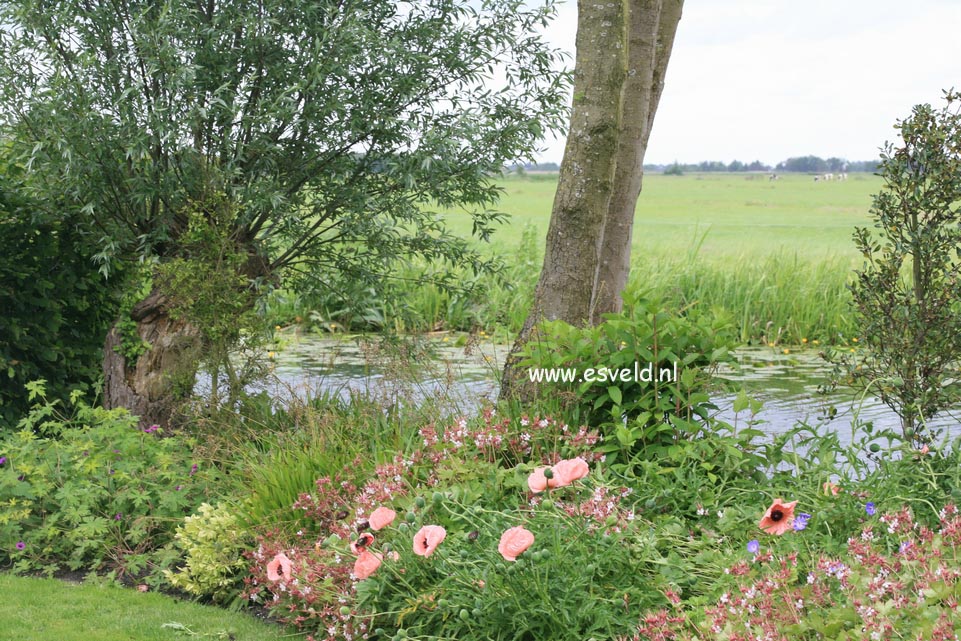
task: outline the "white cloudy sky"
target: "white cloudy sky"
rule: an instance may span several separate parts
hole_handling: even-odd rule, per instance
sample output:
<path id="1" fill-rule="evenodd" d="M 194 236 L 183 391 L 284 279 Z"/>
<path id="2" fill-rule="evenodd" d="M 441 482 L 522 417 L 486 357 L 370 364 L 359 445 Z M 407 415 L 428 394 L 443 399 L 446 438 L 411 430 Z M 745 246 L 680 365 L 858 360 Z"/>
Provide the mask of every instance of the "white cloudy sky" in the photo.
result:
<path id="1" fill-rule="evenodd" d="M 861 161 L 878 157 L 878 149 L 895 135 L 892 125 L 918 103 L 939 103 L 942 90 L 961 85 L 961 0 L 686 0 L 646 159 L 646 163 L 695 162 L 703 160 L 759 160 L 772 164 L 792 156 L 815 155 Z M 576 1 L 565 0 L 548 34 L 552 43 L 573 53 L 576 24 Z M 561 161 L 563 140 L 547 141 L 541 161 Z"/>

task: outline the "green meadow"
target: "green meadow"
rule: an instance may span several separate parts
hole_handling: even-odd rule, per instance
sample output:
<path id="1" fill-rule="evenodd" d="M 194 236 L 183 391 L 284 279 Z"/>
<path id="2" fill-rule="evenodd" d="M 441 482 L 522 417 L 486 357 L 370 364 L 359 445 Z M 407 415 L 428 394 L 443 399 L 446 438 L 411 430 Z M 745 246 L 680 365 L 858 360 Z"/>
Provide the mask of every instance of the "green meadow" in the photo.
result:
<path id="1" fill-rule="evenodd" d="M 859 260 L 851 238 L 856 225 L 870 225 L 871 196 L 882 187 L 879 176 L 852 173 L 845 181 L 814 181 L 813 176 L 787 174 L 772 182 L 766 174 L 695 174 L 677 176 L 647 175 L 634 224 L 631 283 L 670 308 L 692 313 L 702 310 L 729 315 L 744 342 L 787 345 L 816 340 L 823 343 L 845 343 L 858 332 L 851 314 L 847 284 Z M 501 277 L 476 280 L 466 273 L 463 281 L 481 285 L 480 291 L 470 295 L 450 295 L 430 286 L 410 284 L 430 273 L 426 266 L 415 264 L 398 270 L 400 296 L 391 301 L 356 294 L 364 309 L 349 309 L 336 299 L 276 297 L 269 306 L 271 322 L 282 323 L 311 318 L 320 324 L 357 330 L 385 328 L 400 332 L 441 330 L 482 331 L 508 342 L 524 321 L 539 272 L 557 179 L 555 174 L 502 178 L 503 197 L 497 207 L 511 218 L 495 232 L 485 250 L 505 263 Z M 465 236 L 470 235 L 471 219 L 465 212 L 441 212 L 450 230 Z"/>
<path id="2" fill-rule="evenodd" d="M 864 174 L 852 174 L 845 181 L 815 182 L 812 176 L 787 174 L 772 182 L 766 174 L 695 174 L 680 176 L 652 174 L 645 177 L 635 222 L 634 243 L 641 261 L 646 250 L 673 254 L 691 248 L 697 238 L 705 236 L 699 252 L 705 258 L 737 258 L 743 256 L 763 256 L 780 249 L 806 257 L 855 256 L 851 236 L 854 226 L 867 224 L 872 195 L 881 185 L 880 177 Z M 504 196 L 498 208 L 511 215 L 511 222 L 494 236 L 495 241 L 510 245 L 518 229 L 528 225 L 536 227 L 539 237 L 546 235 L 556 183 L 555 175 L 536 175 L 528 178 L 510 178 L 503 181 Z M 463 215 L 447 214 L 451 229 L 463 234 L 470 233 L 469 220 Z"/>

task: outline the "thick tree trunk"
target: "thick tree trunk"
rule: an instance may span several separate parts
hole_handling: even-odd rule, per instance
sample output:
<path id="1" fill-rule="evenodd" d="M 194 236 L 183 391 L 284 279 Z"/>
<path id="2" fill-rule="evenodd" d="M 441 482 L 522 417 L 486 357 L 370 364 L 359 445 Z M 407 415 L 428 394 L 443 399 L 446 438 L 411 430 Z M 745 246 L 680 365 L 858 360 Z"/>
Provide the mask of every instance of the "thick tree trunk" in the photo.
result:
<path id="1" fill-rule="evenodd" d="M 122 354 L 115 350 L 122 344 L 118 323 L 110 331 L 105 342 L 103 370 L 104 374 L 104 406 L 108 409 L 123 407 L 139 417 L 141 426 L 157 424 L 167 428 L 175 418 L 176 411 L 191 392 L 196 369 L 196 359 L 199 342 L 198 332 L 184 322 L 171 318 L 169 314 L 169 300 L 156 290 L 133 308 L 131 318 L 136 321 L 138 336 L 151 347 L 133 363 L 128 363 Z"/>
<path id="2" fill-rule="evenodd" d="M 678 23 L 680 19 L 683 0 L 633 0 L 629 5 L 629 16 L 627 20 L 628 56 L 628 69 L 621 96 L 620 129 L 612 194 L 606 217 L 592 307 L 592 322 L 599 323 L 602 314 L 621 311 L 623 303 L 621 294 L 627 284 L 630 271 L 632 236 L 636 205 L 642 187 L 643 161 L 660 97 Z"/>
<path id="3" fill-rule="evenodd" d="M 619 90 L 624 78 L 623 13 L 620 3 L 579 0 L 572 111 L 570 124 L 549 226 L 544 262 L 535 293 L 532 309 L 508 359 L 502 381 L 501 397 L 523 394 L 522 376 L 515 368 L 519 349 L 531 338 L 532 330 L 539 321 L 561 319 L 574 324 L 590 322 L 592 296 L 613 172 L 618 130 Z"/>
<path id="4" fill-rule="evenodd" d="M 543 320 L 563 320 L 574 325 L 596 322 L 600 313 L 621 309 L 620 294 L 628 279 L 634 210 L 641 186 L 643 160 L 684 0 L 626 0 L 604 3 L 579 0 L 574 92 L 571 121 L 549 228 L 544 262 L 531 310 L 507 360 L 502 380 L 501 397 L 529 398 L 533 390 L 517 367 L 519 351 L 533 338 L 536 325 Z"/>

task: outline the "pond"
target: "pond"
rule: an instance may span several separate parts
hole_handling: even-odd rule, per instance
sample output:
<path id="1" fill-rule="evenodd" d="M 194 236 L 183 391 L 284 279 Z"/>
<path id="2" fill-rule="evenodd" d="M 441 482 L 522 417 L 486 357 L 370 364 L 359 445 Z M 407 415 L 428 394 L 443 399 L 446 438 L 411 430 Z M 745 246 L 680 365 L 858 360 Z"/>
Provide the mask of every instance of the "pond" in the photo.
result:
<path id="1" fill-rule="evenodd" d="M 496 381 L 510 346 L 486 342 L 464 343 L 465 337 L 441 335 L 424 339 L 419 347 L 385 345 L 377 340 L 335 339 L 306 334 L 286 336 L 272 357 L 275 380 L 268 384 L 267 391 L 278 396 L 334 394 L 349 398 L 352 393 L 370 394 L 394 402 L 416 402 L 428 398 L 444 398 L 452 413 L 468 413 L 487 400 L 496 400 L 498 386 Z M 744 389 L 748 395 L 763 401 L 763 408 L 755 418 L 761 422 L 759 428 L 768 433 L 783 433 L 801 422 L 817 427 L 820 433 L 837 430 L 843 441 L 848 441 L 851 422 L 855 415 L 879 428 L 889 428 L 899 431 L 899 417 L 875 397 L 866 395 L 863 399 L 846 390 L 823 391 L 831 369 L 814 348 L 784 354 L 782 349 L 745 347 L 735 351 L 737 366 L 724 368 L 717 376 Z M 747 411 L 736 417 L 732 409 L 736 395 L 720 388 L 711 398 L 718 406 L 720 419 L 740 426 L 748 419 Z M 957 430 L 959 412 L 946 412 L 928 425 L 947 429 L 948 434 Z"/>

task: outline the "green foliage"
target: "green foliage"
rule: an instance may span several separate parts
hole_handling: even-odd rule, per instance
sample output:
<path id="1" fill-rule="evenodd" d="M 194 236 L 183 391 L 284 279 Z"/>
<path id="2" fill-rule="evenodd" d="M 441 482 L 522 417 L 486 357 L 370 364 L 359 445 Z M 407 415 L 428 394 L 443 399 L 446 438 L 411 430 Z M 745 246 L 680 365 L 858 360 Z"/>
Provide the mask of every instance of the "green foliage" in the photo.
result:
<path id="1" fill-rule="evenodd" d="M 915 106 L 911 116 L 897 124 L 901 139 L 900 145 L 886 144 L 880 171 L 886 185 L 876 196 L 871 210 L 875 231 L 857 227 L 853 239 L 865 260 L 851 289 L 867 349 L 849 373 L 859 387 L 873 391 L 900 416 L 906 438 L 926 439 L 921 428 L 926 418 L 961 401 L 961 390 L 956 381 L 956 366 L 961 356 L 961 210 L 961 118 L 956 107 L 961 95 L 947 91 L 945 106 L 937 110 L 928 105 Z"/>
<path id="2" fill-rule="evenodd" d="M 141 337 L 138 331 L 138 324 L 131 316 L 132 308 L 150 292 L 152 281 L 146 269 L 132 269 L 128 277 L 127 284 L 122 288 L 123 292 L 115 326 L 120 335 L 120 342 L 114 348 L 131 366 L 135 366 L 138 358 L 149 350 L 151 345 Z"/>
<path id="3" fill-rule="evenodd" d="M 415 522 L 399 524 L 378 536 L 373 549 L 399 551 L 397 562 L 388 558 L 372 577 L 358 583 L 358 614 L 374 613 L 370 627 L 382 629 L 375 638 L 469 638 L 528 641 L 543 639 L 578 641 L 591 638 L 612 639 L 636 621 L 640 611 L 665 602 L 661 591 L 667 586 L 656 570 L 661 559 L 645 522 L 623 524 L 623 512 L 613 511 L 607 519 L 570 514 L 567 509 L 578 504 L 590 506 L 592 493 L 604 492 L 614 503 L 620 499 L 615 488 L 586 487 L 574 492 L 555 491 L 534 509 L 523 509 L 526 474 L 504 475 L 497 503 L 453 489 L 453 497 L 431 502 L 423 509 L 415 509 Z M 448 529 L 446 538 L 428 559 L 412 554 L 411 539 L 422 525 L 440 523 Z M 498 542 L 506 529 L 521 525 L 533 535 L 534 543 L 513 562 L 498 553 Z M 483 467 L 473 468 L 478 477 L 488 478 Z"/>
<path id="4" fill-rule="evenodd" d="M 644 615 L 633 638 L 654 638 L 711 641 L 735 638 L 837 639 L 842 640 L 904 638 L 929 639 L 951 639 L 961 620 L 956 605 L 959 584 L 958 549 L 961 545 L 958 534 L 961 523 L 954 505 L 945 505 L 933 527 L 920 527 L 908 508 L 896 508 L 865 518 L 857 534 L 849 538 L 839 552 L 827 554 L 810 550 L 789 552 L 783 540 L 763 547 L 751 562 L 744 561 L 730 566 L 731 588 L 706 604 L 680 604 Z"/>
<path id="5" fill-rule="evenodd" d="M 246 384 L 263 373 L 258 365 L 256 355 L 266 335 L 265 326 L 255 310 L 255 303 L 260 295 L 263 284 L 251 279 L 249 263 L 257 261 L 235 237 L 231 225 L 236 216 L 232 203 L 222 193 L 206 196 L 205 201 L 189 203 L 184 212 L 188 225 L 180 239 L 178 255 L 157 265 L 152 278 L 170 302 L 169 312 L 172 318 L 185 322 L 199 334 L 200 340 L 196 350 L 190 356 L 193 363 L 181 364 L 183 385 L 188 390 L 192 389 L 197 365 L 203 361 L 210 376 L 211 390 L 208 400 L 214 406 L 219 405 L 222 386 L 226 388 L 226 403 L 232 407 L 244 392 Z M 247 361 L 239 360 L 238 355 L 247 356 Z M 170 376 L 177 376 L 179 372 L 168 372 Z"/>
<path id="6" fill-rule="evenodd" d="M 212 193 L 226 198 L 224 230 L 251 258 L 242 274 L 255 281 L 296 276 L 302 289 L 326 290 L 343 279 L 362 288 L 383 286 L 403 260 L 414 255 L 433 265 L 463 265 L 473 272 L 493 271 L 497 266 L 464 239 L 448 233 L 437 208 L 456 208 L 468 216 L 473 234 L 483 241 L 503 215 L 491 209 L 501 193 L 492 180 L 508 162 L 533 156 L 545 132 L 565 125 L 567 75 L 555 71 L 562 54 L 550 48 L 539 30 L 554 17 L 553 3 L 532 7 L 510 0 L 473 4 L 434 0 L 406 6 L 387 0 L 357 3 L 274 0 L 162 5 L 136 0 L 122 11 L 78 0 L 50 4 L 41 1 L 0 3 L 0 18 L 7 27 L 0 49 L 0 137 L 11 140 L 17 157 L 36 177 L 36 192 L 70 196 L 64 212 L 80 212 L 81 228 L 97 235 L 101 258 L 181 258 L 192 234 L 192 210 Z M 437 280 L 455 289 L 463 285 L 450 270 L 437 270 Z M 492 76 L 508 79 L 492 89 Z"/>
<path id="7" fill-rule="evenodd" d="M 600 427 L 607 440 L 599 449 L 623 464 L 631 464 L 636 458 L 655 457 L 679 441 L 697 436 L 705 426 L 712 424 L 711 412 L 717 408 L 710 401 L 707 391 L 713 369 L 721 362 L 730 362 L 733 345 L 730 324 L 724 320 L 703 315 L 692 318 L 666 313 L 657 303 L 638 297 L 636 293 L 626 293 L 624 312 L 605 315 L 604 322 L 595 327 L 577 328 L 559 321 L 543 323 L 524 349 L 520 366 L 527 369 L 529 378 L 566 368 L 576 375 L 571 382 L 541 382 L 539 386 L 543 395 L 571 397 L 570 417 L 573 423 L 585 422 Z"/>
<path id="8" fill-rule="evenodd" d="M 176 529 L 175 544 L 185 555 L 184 566 L 177 571 L 165 570 L 164 575 L 172 586 L 199 597 L 209 597 L 219 603 L 238 605 L 246 562 L 242 555 L 249 543 L 233 508 L 223 503 L 213 506 L 207 503 L 202 503 L 195 514 L 185 518 L 183 524 Z"/>
<path id="9" fill-rule="evenodd" d="M 25 385 L 32 380 L 44 378 L 50 398 L 66 399 L 72 388 L 92 388 L 100 377 L 99 361 L 108 327 L 118 306 L 114 286 L 99 274 L 74 219 L 47 220 L 41 202 L 31 199 L 18 169 L 0 160 L 0 308 L 3 312 L 0 316 L 0 435 L 7 428 L 12 428 L 29 407 Z"/>
<path id="10" fill-rule="evenodd" d="M 123 410 L 106 410 L 90 407 L 74 394 L 69 414 L 61 410 L 60 402 L 46 400 L 42 384 L 34 384 L 31 391 L 39 400 L 20 424 L 21 430 L 0 442 L 0 454 L 5 460 L 0 470 L 0 556 L 18 572 L 42 571 L 48 573 L 60 569 L 109 569 L 120 575 L 140 576 L 151 571 L 153 562 L 167 557 L 151 555 L 172 540 L 177 523 L 201 502 L 219 475 L 216 469 L 194 458 L 195 443 L 175 437 L 162 437 L 156 425 L 140 430 L 136 419 Z"/>

